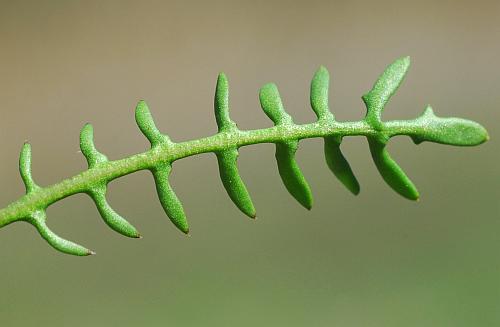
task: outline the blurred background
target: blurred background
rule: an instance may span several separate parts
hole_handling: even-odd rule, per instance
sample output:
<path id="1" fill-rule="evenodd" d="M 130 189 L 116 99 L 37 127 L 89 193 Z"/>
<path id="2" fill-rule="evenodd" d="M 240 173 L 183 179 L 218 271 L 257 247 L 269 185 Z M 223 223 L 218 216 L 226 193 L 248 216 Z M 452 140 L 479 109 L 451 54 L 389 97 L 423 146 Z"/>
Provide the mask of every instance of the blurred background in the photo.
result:
<path id="1" fill-rule="evenodd" d="M 110 183 L 109 202 L 141 231 L 143 240 L 127 239 L 108 229 L 87 195 L 75 195 L 48 208 L 49 224 L 60 235 L 94 249 L 98 255 L 85 258 L 66 256 L 50 248 L 29 224 L 15 223 L 0 230 L 0 325 L 5 326 L 494 326 L 500 325 L 500 194 L 498 187 L 500 120 L 500 1 L 265 1 L 0 1 L 0 150 L 1 207 L 24 194 L 17 166 L 19 149 L 26 139 L 33 145 L 33 174 L 40 186 L 55 183 L 87 168 L 78 143 L 79 129 L 87 122 L 94 124 L 97 147 L 113 160 L 147 150 L 148 144 L 135 125 L 133 109 L 139 99 L 146 99 L 161 130 L 176 142 L 211 135 L 216 131 L 212 102 L 217 74 L 223 70 L 229 77 L 231 114 L 242 130 L 273 126 L 258 105 L 258 88 L 271 80 L 279 86 L 286 109 L 299 124 L 315 120 L 308 103 L 310 79 L 319 65 L 325 65 L 332 75 L 330 108 L 339 120 L 361 120 L 365 112 L 360 96 L 369 90 L 382 70 L 395 59 L 409 54 L 413 62 L 406 80 L 385 110 L 384 120 L 414 118 L 430 103 L 439 116 L 456 116 L 479 121 L 489 130 L 491 141 L 478 147 L 461 148 L 425 143 L 417 147 L 406 136 L 392 139 L 389 150 L 419 188 L 422 200 L 413 203 L 395 194 L 377 174 L 364 138 L 347 138 L 342 146 L 362 186 L 361 194 L 354 198 L 330 173 L 324 162 L 321 139 L 302 141 L 297 157 L 315 195 L 313 211 L 307 213 L 286 191 L 277 173 L 273 145 L 265 144 L 242 148 L 239 165 L 257 209 L 258 220 L 252 221 L 237 210 L 221 186 L 214 154 L 176 161 L 171 181 L 186 210 L 191 228 L 191 238 L 176 230 L 161 209 L 150 173 L 138 172 Z"/>

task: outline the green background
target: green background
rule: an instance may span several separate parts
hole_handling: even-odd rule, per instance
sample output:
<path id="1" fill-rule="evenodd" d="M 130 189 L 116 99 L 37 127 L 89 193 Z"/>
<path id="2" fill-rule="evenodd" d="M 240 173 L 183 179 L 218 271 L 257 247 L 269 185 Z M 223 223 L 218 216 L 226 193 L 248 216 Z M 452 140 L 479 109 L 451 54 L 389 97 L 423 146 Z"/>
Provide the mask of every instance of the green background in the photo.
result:
<path id="1" fill-rule="evenodd" d="M 258 88 L 269 81 L 278 83 L 286 109 L 299 124 L 315 119 L 308 103 L 309 82 L 317 66 L 324 65 L 331 71 L 331 108 L 339 120 L 358 120 L 366 113 L 360 96 L 369 90 L 381 71 L 396 58 L 410 54 L 413 62 L 406 80 L 386 109 L 383 119 L 414 118 L 430 103 L 438 116 L 456 116 L 480 121 L 490 132 L 491 141 L 475 148 L 459 148 L 425 143 L 416 147 L 408 137 L 393 138 L 388 149 L 417 185 L 422 195 L 419 202 L 406 201 L 385 185 L 371 161 L 365 138 L 347 138 L 342 147 L 361 183 L 361 195 L 354 197 L 327 171 L 320 140 L 302 141 L 297 157 L 316 197 L 312 212 L 307 212 L 288 195 L 278 176 L 272 144 L 242 148 L 239 162 L 241 173 L 253 197 L 259 219 L 249 220 L 233 206 L 219 181 L 215 155 L 204 155 L 175 162 L 171 183 L 184 204 L 191 228 L 191 238 L 176 230 L 161 210 L 150 173 L 138 172 L 110 183 L 109 202 L 138 228 L 145 239 L 135 240 L 122 237 L 105 226 L 88 196 L 77 195 L 53 205 L 48 210 L 49 224 L 57 233 L 97 251 L 97 256 L 81 258 L 64 255 L 50 248 L 29 224 L 17 223 L 0 230 L 0 326 L 468 326 L 500 326 L 500 193 L 498 189 L 500 74 L 500 2 L 496 1 L 213 1 L 208 2 L 124 1 L 0 1 L 0 160 L 1 207 L 21 196 L 24 190 L 17 170 L 18 153 L 25 139 L 33 144 L 33 175 L 40 185 L 49 185 L 85 169 L 85 161 L 79 150 L 78 133 L 85 122 L 94 124 L 97 147 L 113 160 L 145 150 L 149 145 L 135 125 L 133 110 L 138 100 L 146 98 L 161 130 L 177 142 L 213 134 L 216 130 L 212 104 L 217 73 L 224 70 L 229 79 L 232 117 L 243 130 L 272 126 L 258 105 Z"/>

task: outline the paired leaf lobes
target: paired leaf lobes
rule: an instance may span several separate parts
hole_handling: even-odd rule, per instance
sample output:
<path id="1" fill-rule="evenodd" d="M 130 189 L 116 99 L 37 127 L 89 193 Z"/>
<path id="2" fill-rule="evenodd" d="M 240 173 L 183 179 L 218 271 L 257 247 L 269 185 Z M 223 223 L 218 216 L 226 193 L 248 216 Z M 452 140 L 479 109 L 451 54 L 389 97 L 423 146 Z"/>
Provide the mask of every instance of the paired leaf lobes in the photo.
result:
<path id="1" fill-rule="evenodd" d="M 34 226 L 45 240 L 52 246 L 58 250 L 65 253 L 80 256 L 85 256 L 95 253 L 82 246 L 67 240 L 60 237 L 50 230 L 46 223 L 47 218 L 45 213 L 46 208 L 37 208 L 25 218 L 24 216 L 24 220 Z M 25 143 L 21 149 L 19 164 L 21 176 L 26 188 L 26 193 L 28 196 L 40 188 L 33 180 L 31 170 L 31 147 L 29 143 Z"/>
<path id="2" fill-rule="evenodd" d="M 220 177 L 224 187 L 230 198 L 237 207 L 245 214 L 251 218 L 256 218 L 256 211 L 247 188 L 242 180 L 237 166 L 238 150 L 235 146 L 216 152 Z M 215 115 L 219 133 L 230 133 L 239 131 L 236 125 L 231 119 L 229 113 L 229 88 L 227 79 L 225 74 L 221 73 L 218 78 L 216 88 L 214 104 Z"/>
<path id="3" fill-rule="evenodd" d="M 185 213 L 182 205 L 180 201 L 170 185 L 168 179 L 172 168 L 170 161 L 159 165 L 151 169 L 150 170 L 154 178 L 158 196 L 161 204 L 166 214 L 176 227 L 180 229 L 183 233 L 187 234 L 189 233 L 189 229 Z M 169 137 L 161 133 L 154 122 L 153 118 L 145 101 L 141 100 L 136 107 L 135 115 L 137 124 L 142 132 L 150 142 L 152 148 L 164 145 L 170 146 L 172 143 Z"/>

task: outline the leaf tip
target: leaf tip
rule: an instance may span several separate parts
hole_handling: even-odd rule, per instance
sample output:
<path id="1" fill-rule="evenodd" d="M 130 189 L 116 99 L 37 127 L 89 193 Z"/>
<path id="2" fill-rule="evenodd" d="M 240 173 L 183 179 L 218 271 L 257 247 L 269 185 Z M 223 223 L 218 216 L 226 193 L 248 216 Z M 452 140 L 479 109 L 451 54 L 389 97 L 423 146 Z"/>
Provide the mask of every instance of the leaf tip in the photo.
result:
<path id="1" fill-rule="evenodd" d="M 356 186 L 353 186 L 350 188 L 349 189 L 353 195 L 357 196 L 358 194 L 359 196 L 360 191 L 360 187 L 358 183 Z"/>
<path id="2" fill-rule="evenodd" d="M 228 80 L 226 74 L 223 72 L 219 72 L 216 85 L 216 93 L 222 92 L 227 94 L 228 90 Z"/>
<path id="3" fill-rule="evenodd" d="M 252 219 L 256 219 L 256 211 L 246 190 L 241 190 L 246 193 L 240 194 L 246 198 L 245 203 L 242 203 L 241 198 L 238 200 L 231 198 L 235 203 L 240 210 L 247 216 Z"/>
<path id="4" fill-rule="evenodd" d="M 88 123 L 85 123 L 80 132 L 80 138 L 81 144 L 85 142 L 86 141 L 91 141 L 91 139 L 93 136 L 93 128 L 92 124 Z"/>
<path id="5" fill-rule="evenodd" d="M 28 164 L 28 165 L 28 169 L 32 168 L 29 166 L 30 165 L 31 155 L 31 144 L 27 141 L 25 141 L 21 149 L 20 160 L 20 164 L 22 165 L 26 163 Z"/>
<path id="6" fill-rule="evenodd" d="M 227 81 L 227 77 L 225 73 L 221 71 L 220 73 L 219 71 L 218 77 L 218 81 Z"/>
<path id="7" fill-rule="evenodd" d="M 490 140 L 490 138 L 489 133 L 485 130 L 484 140 L 483 143 Z"/>
<path id="8" fill-rule="evenodd" d="M 309 211 L 312 210 L 313 204 L 313 199 L 311 194 L 309 193 L 305 195 L 301 198 L 296 197 L 296 198 L 303 207 Z"/>
<path id="9" fill-rule="evenodd" d="M 478 124 L 477 130 L 478 135 L 480 135 L 476 143 L 472 145 L 479 145 L 484 143 L 490 140 L 490 137 L 488 131 L 482 125 Z"/>
<path id="10" fill-rule="evenodd" d="M 137 116 L 145 112 L 149 112 L 149 109 L 147 104 L 145 100 L 141 99 L 142 100 L 139 100 L 137 104 L 135 109 L 136 119 L 139 117 Z"/>
<path id="11" fill-rule="evenodd" d="M 329 71 L 328 70 L 324 65 L 321 65 L 317 68 L 316 73 L 316 74 L 321 75 L 319 74 L 324 75 L 329 75 Z"/>
<path id="12" fill-rule="evenodd" d="M 252 204 L 250 198 L 247 202 L 247 204 L 245 207 L 241 206 L 240 210 L 242 210 L 249 218 L 254 219 L 256 218 L 256 211 L 253 205 L 253 202 Z M 249 196 L 248 197 L 249 199 Z"/>
<path id="13" fill-rule="evenodd" d="M 478 123 L 475 124 L 477 124 L 476 131 L 477 129 L 477 134 L 481 137 L 479 137 L 476 145 L 478 145 L 486 142 L 490 140 L 490 136 L 488 132 L 485 127 Z"/>
<path id="14" fill-rule="evenodd" d="M 260 88 L 260 96 L 270 96 L 277 91 L 277 86 L 275 83 L 269 82 L 271 83 L 267 83 Z"/>
<path id="15" fill-rule="evenodd" d="M 408 198 L 409 199 L 413 201 L 419 202 L 420 200 L 420 195 L 418 191 L 416 189 L 413 193 L 412 192 Z"/>
<path id="16" fill-rule="evenodd" d="M 184 211 L 180 212 L 182 213 L 176 212 L 172 212 L 169 216 L 168 212 L 167 214 L 177 229 L 178 229 L 184 234 L 189 235 L 190 233 L 190 228 L 184 213 Z M 173 213 L 175 215 L 170 215 Z"/>

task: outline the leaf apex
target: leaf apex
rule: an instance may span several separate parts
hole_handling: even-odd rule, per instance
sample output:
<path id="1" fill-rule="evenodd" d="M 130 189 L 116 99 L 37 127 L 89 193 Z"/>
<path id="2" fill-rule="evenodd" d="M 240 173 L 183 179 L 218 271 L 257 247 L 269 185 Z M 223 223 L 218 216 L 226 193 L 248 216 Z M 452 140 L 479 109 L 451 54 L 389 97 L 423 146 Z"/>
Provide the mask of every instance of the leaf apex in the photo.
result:
<path id="1" fill-rule="evenodd" d="M 137 104 L 135 109 L 136 119 L 139 114 L 143 112 L 149 112 L 149 107 L 146 101 L 142 99 L 140 100 L 139 100 Z"/>
<path id="2" fill-rule="evenodd" d="M 407 56 L 401 57 L 400 60 L 401 60 L 407 64 L 410 65 L 411 63 L 411 58 L 408 54 Z"/>
<path id="3" fill-rule="evenodd" d="M 352 194 L 356 196 L 358 196 L 360 193 L 360 187 L 358 183 L 355 187 L 349 188 L 349 192 L 350 190 Z"/>
<path id="4" fill-rule="evenodd" d="M 275 83 L 271 82 L 265 84 L 260 88 L 260 92 L 261 94 L 265 92 L 274 91 L 276 88 L 277 90 L 277 85 Z"/>
<path id="5" fill-rule="evenodd" d="M 490 138 L 489 133 L 485 130 L 484 140 L 483 143 L 490 140 Z"/>
<path id="6" fill-rule="evenodd" d="M 329 72 L 327 68 L 323 65 L 321 65 L 317 68 L 316 73 L 321 73 L 325 74 L 323 73 L 329 74 Z"/>
<path id="7" fill-rule="evenodd" d="M 87 134 L 93 134 L 93 125 L 89 123 L 85 123 L 82 128 L 80 133 L 80 137 L 83 138 L 90 135 Z"/>
<path id="8" fill-rule="evenodd" d="M 227 75 L 223 72 L 221 72 L 223 71 L 219 72 L 218 77 L 218 79 L 222 79 L 226 80 L 227 79 Z"/>

